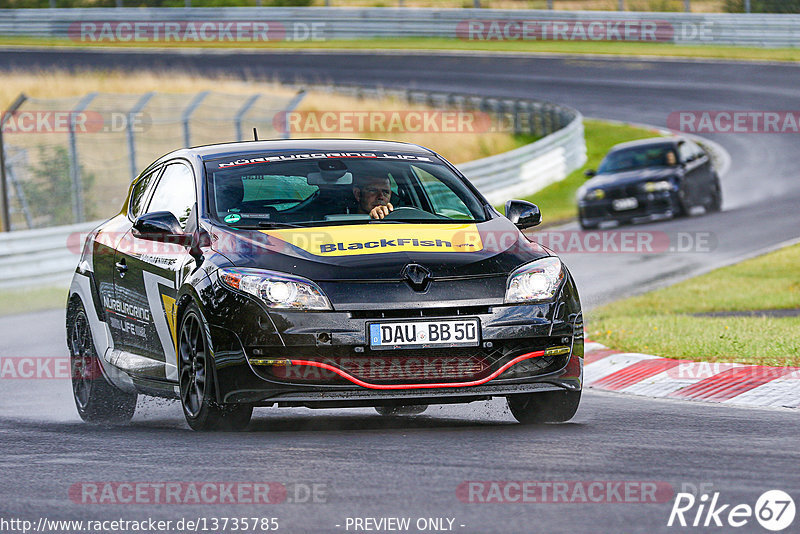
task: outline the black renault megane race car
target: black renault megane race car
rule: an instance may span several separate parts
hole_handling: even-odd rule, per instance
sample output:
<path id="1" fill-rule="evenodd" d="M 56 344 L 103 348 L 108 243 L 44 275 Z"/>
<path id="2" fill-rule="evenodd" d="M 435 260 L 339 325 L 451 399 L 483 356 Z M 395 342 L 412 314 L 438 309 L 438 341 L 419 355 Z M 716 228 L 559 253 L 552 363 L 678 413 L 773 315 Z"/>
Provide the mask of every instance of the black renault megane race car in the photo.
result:
<path id="1" fill-rule="evenodd" d="M 636 222 L 687 215 L 693 206 L 703 206 L 707 212 L 720 211 L 722 202 L 722 195 L 719 177 L 708 154 L 697 144 L 687 139 L 676 137 L 672 138 L 658 138 L 629 142 L 614 146 L 604 158 L 597 171 L 589 170 L 585 173 L 590 179 L 578 189 L 577 196 L 580 226 L 585 229 L 596 228 L 603 222 L 614 221 L 621 223 Z"/>
<path id="2" fill-rule="evenodd" d="M 567 268 L 550 251 L 528 240 L 520 230 L 540 223 L 539 208 L 524 201 L 508 201 L 505 216 L 496 211 L 455 167 L 430 150 L 406 143 L 350 140 L 282 140 L 223 144 L 175 151 L 152 163 L 132 184 L 121 212 L 98 227 L 86 239 L 69 294 L 66 327 L 73 368 L 73 393 L 80 417 L 89 422 L 119 422 L 131 419 L 139 394 L 179 398 L 189 425 L 195 430 L 236 429 L 247 426 L 254 406 L 304 406 L 314 408 L 373 406 L 382 414 L 419 413 L 429 404 L 470 402 L 503 395 L 516 419 L 525 423 L 566 421 L 574 415 L 582 395 L 583 325 L 578 292 Z"/>

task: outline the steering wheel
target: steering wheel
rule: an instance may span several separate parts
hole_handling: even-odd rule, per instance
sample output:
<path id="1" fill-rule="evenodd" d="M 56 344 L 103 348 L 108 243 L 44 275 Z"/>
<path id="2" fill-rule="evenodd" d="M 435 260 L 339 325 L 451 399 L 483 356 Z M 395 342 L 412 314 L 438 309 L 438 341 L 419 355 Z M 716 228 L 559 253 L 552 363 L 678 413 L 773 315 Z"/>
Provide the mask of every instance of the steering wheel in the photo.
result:
<path id="1" fill-rule="evenodd" d="M 394 210 L 384 217 L 384 220 L 401 219 L 440 219 L 440 217 L 418 208 L 402 206 L 394 209 Z"/>

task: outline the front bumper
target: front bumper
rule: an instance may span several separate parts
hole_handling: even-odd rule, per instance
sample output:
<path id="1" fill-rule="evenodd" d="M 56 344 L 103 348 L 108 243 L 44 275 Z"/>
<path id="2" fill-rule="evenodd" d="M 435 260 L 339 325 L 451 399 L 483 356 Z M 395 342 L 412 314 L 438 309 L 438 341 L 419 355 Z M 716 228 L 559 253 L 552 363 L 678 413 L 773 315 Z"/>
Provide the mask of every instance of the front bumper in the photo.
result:
<path id="1" fill-rule="evenodd" d="M 618 200 L 622 196 L 610 196 L 601 200 L 591 201 L 585 199 L 578 201 L 579 217 L 584 226 L 595 226 L 603 222 L 616 221 L 621 223 L 634 222 L 641 222 L 673 217 L 679 212 L 679 201 L 676 191 L 662 191 L 664 192 L 644 193 L 640 192 L 626 196 L 625 198 L 637 198 L 637 208 L 626 210 L 615 210 L 613 206 L 614 200 Z"/>
<path id="2" fill-rule="evenodd" d="M 410 309 L 365 310 L 309 312 L 267 310 L 253 299 L 216 285 L 212 288 L 214 308 L 205 310 L 210 324 L 215 364 L 218 403 L 252 403 L 258 405 L 351 406 L 402 403 L 466 402 L 501 395 L 558 389 L 580 390 L 582 386 L 583 344 L 583 324 L 577 293 L 569 276 L 558 298 L 550 303 L 512 306 L 492 304 L 476 305 L 474 299 L 465 307 Z M 379 351 L 370 349 L 367 331 L 370 322 L 443 319 L 462 319 L 477 318 L 480 325 L 480 343 L 478 347 L 400 349 Z M 297 361 L 326 363 L 369 385 L 360 385 L 340 374 L 306 364 L 296 365 Z M 528 356 L 556 346 L 567 347 L 560 353 Z"/>

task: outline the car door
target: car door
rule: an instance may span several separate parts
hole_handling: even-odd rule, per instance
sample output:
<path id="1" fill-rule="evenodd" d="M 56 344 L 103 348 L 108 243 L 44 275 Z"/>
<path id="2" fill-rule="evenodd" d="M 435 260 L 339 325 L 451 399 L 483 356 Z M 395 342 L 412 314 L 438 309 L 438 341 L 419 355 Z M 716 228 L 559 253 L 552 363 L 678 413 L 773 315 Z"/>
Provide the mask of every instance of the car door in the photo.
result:
<path id="1" fill-rule="evenodd" d="M 680 162 L 683 166 L 684 170 L 683 186 L 687 208 L 699 204 L 701 200 L 703 163 L 701 159 L 698 159 L 697 154 L 693 149 L 691 143 L 685 141 L 679 145 L 678 150 Z"/>
<path id="2" fill-rule="evenodd" d="M 175 301 L 181 277 L 187 266 L 192 260 L 187 248 L 180 245 L 136 237 L 130 228 L 115 256 L 117 273 L 115 285 L 115 297 L 125 322 L 120 332 L 121 342 L 118 347 L 127 352 L 128 361 L 126 367 L 129 372 L 156 379 L 178 380 L 175 350 Z M 196 202 L 194 173 L 187 163 L 180 161 L 166 163 L 148 201 L 147 208 L 139 215 L 160 211 L 171 211 L 185 228 L 189 214 Z"/>
<path id="3" fill-rule="evenodd" d="M 715 186 L 714 173 L 712 162 L 710 156 L 697 144 L 689 142 L 698 163 L 698 203 L 706 203 L 710 198 Z"/>
<path id="4" fill-rule="evenodd" d="M 114 285 L 120 281 L 120 273 L 116 265 L 118 248 L 126 246 L 125 239 L 131 228 L 134 218 L 143 211 L 162 168 L 158 167 L 139 177 L 132 185 L 127 210 L 104 224 L 94 237 L 93 252 L 94 276 L 105 320 L 109 328 L 112 343 L 115 348 L 122 347 L 126 341 L 124 332 L 128 327 L 129 321 L 123 312 L 124 308 L 117 299 Z"/>

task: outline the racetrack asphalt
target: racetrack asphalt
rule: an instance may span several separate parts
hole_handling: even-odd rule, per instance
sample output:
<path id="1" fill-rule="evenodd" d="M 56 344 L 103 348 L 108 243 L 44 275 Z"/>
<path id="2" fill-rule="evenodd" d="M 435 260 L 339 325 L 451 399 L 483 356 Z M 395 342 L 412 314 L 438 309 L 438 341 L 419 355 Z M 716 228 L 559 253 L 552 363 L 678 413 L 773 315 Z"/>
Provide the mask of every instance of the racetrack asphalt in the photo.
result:
<path id="1" fill-rule="evenodd" d="M 2 517 L 90 518 L 268 516 L 279 517 L 285 532 L 343 532 L 346 516 L 454 517 L 456 532 L 666 532 L 672 501 L 646 504 L 463 503 L 455 493 L 463 481 L 653 481 L 667 483 L 676 492 L 686 485 L 710 485 L 724 503 L 753 505 L 761 492 L 779 488 L 800 499 L 797 441 L 800 428 L 795 411 L 741 408 L 586 391 L 578 414 L 570 424 L 539 427 L 517 426 L 501 401 L 432 408 L 423 415 L 385 420 L 370 410 L 258 409 L 248 433 L 200 435 L 188 431 L 177 403 L 143 402 L 132 426 L 117 428 L 91 427 L 78 422 L 67 380 L 3 380 L 0 396 L 0 467 L 5 482 L 0 488 Z M 200 53 L 0 50 L 0 68 L 173 68 L 253 78 L 372 84 L 547 99 L 574 106 L 585 115 L 664 126 L 669 112 L 684 110 L 800 110 L 800 70 L 794 65 L 689 61 L 426 54 L 246 52 Z M 587 307 L 693 275 L 800 236 L 797 135 L 723 134 L 708 136 L 730 152 L 733 166 L 723 180 L 724 212 L 624 228 L 628 230 L 709 235 L 713 250 L 656 254 L 576 253 L 561 255 L 574 274 Z M 92 481 L 269 481 L 326 484 L 327 503 L 259 506 L 171 505 L 88 505 L 71 502 L 68 493 L 73 484 Z M 66 357 L 61 310 L 0 319 L 1 356 Z M 763 532 L 753 519 L 738 531 Z"/>

